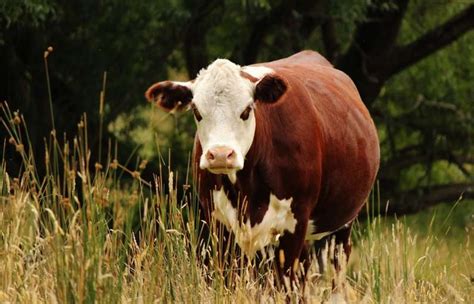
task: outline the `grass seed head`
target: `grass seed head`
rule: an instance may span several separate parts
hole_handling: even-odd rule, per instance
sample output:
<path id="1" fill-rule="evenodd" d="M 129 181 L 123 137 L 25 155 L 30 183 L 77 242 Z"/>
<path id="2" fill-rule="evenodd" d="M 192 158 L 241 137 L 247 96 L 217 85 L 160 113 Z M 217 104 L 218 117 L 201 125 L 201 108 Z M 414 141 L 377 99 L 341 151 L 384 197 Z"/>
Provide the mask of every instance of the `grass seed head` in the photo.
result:
<path id="1" fill-rule="evenodd" d="M 99 171 L 103 169 L 103 167 L 100 163 L 96 162 L 98 163 L 95 163 L 95 167 L 96 171 Z"/>
<path id="2" fill-rule="evenodd" d="M 133 178 L 138 179 L 140 179 L 140 172 L 138 171 L 134 171 L 130 174 L 132 174 Z"/>
<path id="3" fill-rule="evenodd" d="M 16 112 L 15 111 L 14 116 L 12 123 L 16 125 L 22 124 L 21 123 L 21 119 L 18 112 Z"/>
<path id="4" fill-rule="evenodd" d="M 49 54 L 53 52 L 53 50 L 54 50 L 52 46 L 49 46 L 44 52 L 44 58 L 46 59 L 49 55 Z"/>
<path id="5" fill-rule="evenodd" d="M 118 164 L 119 164 L 117 159 L 114 159 L 110 165 L 110 168 L 115 170 L 116 169 L 118 168 Z"/>
<path id="6" fill-rule="evenodd" d="M 24 151 L 24 145 L 22 144 L 17 144 L 15 147 L 16 151 L 20 153 L 23 153 Z"/>
<path id="7" fill-rule="evenodd" d="M 142 160 L 139 166 L 140 171 L 141 170 L 144 170 L 146 168 L 148 161 L 149 160 Z"/>

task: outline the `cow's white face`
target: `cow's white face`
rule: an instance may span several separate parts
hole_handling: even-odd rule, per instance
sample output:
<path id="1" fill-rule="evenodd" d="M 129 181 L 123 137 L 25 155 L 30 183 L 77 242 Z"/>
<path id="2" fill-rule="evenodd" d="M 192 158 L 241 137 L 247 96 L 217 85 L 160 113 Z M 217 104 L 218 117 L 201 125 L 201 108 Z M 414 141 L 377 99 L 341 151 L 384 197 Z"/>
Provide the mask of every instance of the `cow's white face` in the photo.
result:
<path id="1" fill-rule="evenodd" d="M 145 94 L 148 100 L 157 102 L 157 104 L 167 111 L 180 110 L 192 108 L 197 126 L 197 134 L 201 144 L 203 153 L 200 158 L 199 165 L 201 169 L 206 169 L 215 174 L 228 174 L 235 177 L 235 173 L 244 167 L 244 160 L 253 142 L 256 128 L 256 121 L 254 110 L 256 105 L 255 101 L 273 103 L 286 91 L 286 83 L 276 75 L 271 75 L 274 70 L 264 67 L 241 67 L 225 59 L 218 59 L 199 73 L 194 82 L 177 82 L 165 81 L 152 85 Z"/>
<path id="2" fill-rule="evenodd" d="M 199 164 L 201 169 L 207 169 L 212 172 L 230 174 L 243 168 L 245 157 L 251 146 L 254 138 L 256 124 L 254 110 L 254 96 L 255 84 L 240 75 L 240 67 L 227 60 L 220 59 L 211 64 L 207 69 L 200 72 L 193 85 L 193 102 L 192 106 L 197 124 L 197 132 L 203 151 Z"/>

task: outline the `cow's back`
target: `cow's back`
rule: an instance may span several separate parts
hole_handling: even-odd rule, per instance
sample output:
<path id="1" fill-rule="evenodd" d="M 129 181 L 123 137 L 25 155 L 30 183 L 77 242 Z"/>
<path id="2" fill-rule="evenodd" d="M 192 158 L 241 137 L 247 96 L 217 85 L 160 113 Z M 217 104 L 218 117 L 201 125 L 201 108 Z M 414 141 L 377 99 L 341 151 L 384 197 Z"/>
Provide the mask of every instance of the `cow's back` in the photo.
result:
<path id="1" fill-rule="evenodd" d="M 305 50 L 288 57 L 269 62 L 254 64 L 257 66 L 265 66 L 273 68 L 286 67 L 292 67 L 296 65 L 303 66 L 311 66 L 320 65 L 328 67 L 332 67 L 332 64 L 325 58 L 317 52 L 309 50 Z"/>

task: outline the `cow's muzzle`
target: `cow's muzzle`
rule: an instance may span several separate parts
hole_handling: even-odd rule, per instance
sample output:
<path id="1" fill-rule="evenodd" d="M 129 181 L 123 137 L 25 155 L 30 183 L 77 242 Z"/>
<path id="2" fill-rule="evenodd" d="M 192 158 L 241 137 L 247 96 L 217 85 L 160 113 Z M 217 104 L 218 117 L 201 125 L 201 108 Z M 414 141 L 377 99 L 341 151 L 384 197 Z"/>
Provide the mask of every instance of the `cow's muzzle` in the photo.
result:
<path id="1" fill-rule="evenodd" d="M 211 173 L 220 174 L 224 174 L 241 169 L 237 162 L 237 155 L 235 151 L 231 148 L 223 146 L 218 146 L 220 147 L 215 147 L 208 150 L 205 155 L 206 160 L 208 165 L 206 169 L 208 169 Z"/>

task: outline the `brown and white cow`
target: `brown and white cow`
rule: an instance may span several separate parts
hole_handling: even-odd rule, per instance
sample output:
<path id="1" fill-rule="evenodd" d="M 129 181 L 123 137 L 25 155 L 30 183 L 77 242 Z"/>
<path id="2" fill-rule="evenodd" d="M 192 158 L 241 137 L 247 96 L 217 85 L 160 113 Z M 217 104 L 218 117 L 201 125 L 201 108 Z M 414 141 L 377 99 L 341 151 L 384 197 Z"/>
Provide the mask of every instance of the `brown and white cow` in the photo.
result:
<path id="1" fill-rule="evenodd" d="M 287 58 L 243 67 L 224 59 L 218 59 L 200 72 L 195 80 L 187 82 L 164 81 L 153 85 L 146 91 L 146 98 L 167 111 L 193 109 L 197 128 L 193 153 L 199 187 L 200 203 L 208 223 L 215 219 L 223 224 L 233 233 L 240 248 L 249 258 L 269 245 L 275 245 L 278 255 L 282 250 L 285 258 L 279 274 L 288 274 L 294 279 L 293 266 L 295 261 L 307 259 L 310 239 L 318 239 L 333 233 L 338 244 L 343 244 L 347 257 L 350 253 L 350 226 L 370 193 L 379 165 L 379 144 L 375 126 L 352 81 L 347 75 L 336 69 L 317 52 L 303 51 Z"/>

